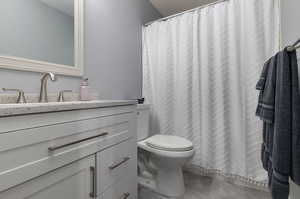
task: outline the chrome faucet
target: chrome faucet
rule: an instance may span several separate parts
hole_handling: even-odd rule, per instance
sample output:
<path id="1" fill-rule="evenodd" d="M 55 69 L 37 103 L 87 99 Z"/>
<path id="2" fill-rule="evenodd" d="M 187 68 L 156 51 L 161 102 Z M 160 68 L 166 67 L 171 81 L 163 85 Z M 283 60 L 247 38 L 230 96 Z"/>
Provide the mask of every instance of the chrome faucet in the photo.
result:
<path id="1" fill-rule="evenodd" d="M 40 94 L 39 101 L 40 103 L 44 102 L 48 102 L 47 89 L 47 81 L 49 77 L 51 80 L 52 81 L 56 81 L 56 77 L 55 74 L 54 74 L 50 72 L 44 74 L 43 75 L 41 79 L 41 83 Z"/>

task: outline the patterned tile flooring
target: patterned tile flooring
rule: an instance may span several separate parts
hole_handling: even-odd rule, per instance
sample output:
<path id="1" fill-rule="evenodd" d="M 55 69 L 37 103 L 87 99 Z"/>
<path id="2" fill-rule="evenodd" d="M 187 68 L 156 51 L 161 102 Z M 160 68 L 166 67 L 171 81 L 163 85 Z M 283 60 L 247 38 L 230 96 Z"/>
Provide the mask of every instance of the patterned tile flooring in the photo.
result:
<path id="1" fill-rule="evenodd" d="M 214 179 L 210 177 L 205 177 L 196 175 L 191 173 L 185 172 L 184 176 L 185 178 L 186 189 L 186 193 L 183 199 L 271 199 L 269 193 L 239 186 L 230 183 L 220 179 Z M 160 199 L 160 197 L 153 193 L 145 189 L 141 189 L 139 199 Z"/>

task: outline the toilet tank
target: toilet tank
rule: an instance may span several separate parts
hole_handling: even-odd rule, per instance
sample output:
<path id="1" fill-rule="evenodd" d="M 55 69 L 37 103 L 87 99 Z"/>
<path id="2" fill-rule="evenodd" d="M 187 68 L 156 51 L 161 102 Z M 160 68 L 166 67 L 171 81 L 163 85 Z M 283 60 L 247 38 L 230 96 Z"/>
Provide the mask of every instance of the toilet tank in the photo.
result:
<path id="1" fill-rule="evenodd" d="M 138 104 L 137 107 L 137 140 L 140 141 L 145 139 L 149 137 L 150 136 L 149 131 L 149 121 L 150 109 L 150 105 L 148 104 Z"/>

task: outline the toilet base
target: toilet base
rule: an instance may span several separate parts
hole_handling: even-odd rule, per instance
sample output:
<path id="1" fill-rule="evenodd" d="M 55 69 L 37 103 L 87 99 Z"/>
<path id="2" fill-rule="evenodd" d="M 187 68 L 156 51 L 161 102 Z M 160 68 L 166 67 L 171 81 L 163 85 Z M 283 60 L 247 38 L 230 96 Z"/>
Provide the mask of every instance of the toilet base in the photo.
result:
<path id="1" fill-rule="evenodd" d="M 138 180 L 138 184 L 139 186 L 147 189 L 153 192 L 157 192 L 156 184 L 154 180 L 152 179 L 144 178 L 146 177 L 140 177 L 139 175 Z"/>
<path id="2" fill-rule="evenodd" d="M 184 195 L 185 191 L 184 181 L 183 179 L 182 168 L 180 167 L 173 168 L 167 167 L 162 167 L 157 171 L 156 180 L 158 193 L 162 193 L 162 194 L 167 196 L 178 197 Z"/>
<path id="3" fill-rule="evenodd" d="M 169 165 L 167 164 L 169 161 L 163 161 L 158 158 L 158 159 L 154 157 L 151 158 L 156 167 L 155 174 L 151 175 L 143 175 L 143 173 L 140 173 L 138 179 L 140 187 L 141 186 L 146 188 L 167 198 L 181 199 L 185 192 L 184 179 L 183 181 L 182 167 L 178 167 L 178 162 L 174 168 L 174 161 L 170 161 L 171 164 Z"/>
<path id="4" fill-rule="evenodd" d="M 154 191 L 150 188 L 149 188 L 146 186 L 139 184 L 139 197 L 137 198 L 142 199 L 184 199 L 183 195 L 182 197 L 172 197 L 164 196 Z"/>
<path id="5" fill-rule="evenodd" d="M 141 177 L 140 184 L 145 187 L 159 194 L 168 198 L 181 199 L 185 192 L 184 180 L 183 177 L 182 168 L 186 162 L 188 162 L 192 157 L 194 153 L 194 150 L 179 152 L 170 151 L 164 150 L 159 150 L 148 146 L 145 141 L 138 142 L 139 150 L 139 163 L 141 167 L 139 170 L 139 177 Z"/>

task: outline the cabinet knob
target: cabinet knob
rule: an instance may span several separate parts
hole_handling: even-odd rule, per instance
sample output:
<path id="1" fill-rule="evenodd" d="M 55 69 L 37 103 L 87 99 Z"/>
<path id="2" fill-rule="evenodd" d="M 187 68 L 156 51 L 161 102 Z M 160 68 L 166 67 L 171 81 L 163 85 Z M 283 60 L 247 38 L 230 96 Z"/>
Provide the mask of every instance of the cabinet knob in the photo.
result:
<path id="1" fill-rule="evenodd" d="M 110 168 L 108 169 L 113 170 L 119 167 L 125 163 L 130 160 L 130 157 L 127 157 L 123 158 L 123 160 L 111 166 L 108 167 Z"/>
<path id="2" fill-rule="evenodd" d="M 90 140 L 101 137 L 106 136 L 110 133 L 107 132 L 105 132 L 98 135 L 94 136 L 93 136 L 79 140 L 65 144 L 58 146 L 53 146 L 48 148 L 49 153 L 50 152 L 53 152 L 60 149 L 71 146 L 77 144 L 78 144 L 82 142 Z"/>
<path id="3" fill-rule="evenodd" d="M 95 167 L 90 167 L 91 179 L 91 188 L 90 195 L 89 193 L 90 198 L 96 198 L 97 194 L 96 193 L 96 171 Z"/>

